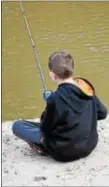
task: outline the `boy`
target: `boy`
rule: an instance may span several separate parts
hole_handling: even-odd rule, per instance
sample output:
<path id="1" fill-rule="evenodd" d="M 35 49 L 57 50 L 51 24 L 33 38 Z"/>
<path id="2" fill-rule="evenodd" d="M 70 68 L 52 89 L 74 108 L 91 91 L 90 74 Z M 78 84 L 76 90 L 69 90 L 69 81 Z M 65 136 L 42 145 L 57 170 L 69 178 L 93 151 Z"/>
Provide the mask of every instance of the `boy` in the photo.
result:
<path id="1" fill-rule="evenodd" d="M 97 124 L 97 120 L 105 119 L 107 114 L 106 108 L 100 101 L 96 95 L 94 88 L 91 83 L 87 80 L 82 78 L 74 78 L 74 62 L 73 58 L 69 53 L 65 52 L 57 52 L 52 54 L 49 60 L 49 65 L 50 74 L 49 72 L 51 78 L 58 86 L 57 90 L 48 97 L 47 92 L 44 94 L 47 104 L 45 111 L 41 117 L 41 122 L 38 124 L 34 122 L 24 121 L 16 121 L 13 125 L 13 133 L 26 141 L 34 148 L 38 145 L 40 147 L 48 152 L 55 159 L 59 161 L 72 161 L 89 155 L 96 146 L 98 141 Z"/>

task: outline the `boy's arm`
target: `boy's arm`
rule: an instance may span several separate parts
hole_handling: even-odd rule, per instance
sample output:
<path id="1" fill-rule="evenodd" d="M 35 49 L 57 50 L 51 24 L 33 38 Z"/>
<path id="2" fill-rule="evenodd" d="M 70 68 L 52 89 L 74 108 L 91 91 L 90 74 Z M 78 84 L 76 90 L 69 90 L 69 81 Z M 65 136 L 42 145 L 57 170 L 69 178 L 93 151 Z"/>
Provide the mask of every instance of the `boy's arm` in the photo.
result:
<path id="1" fill-rule="evenodd" d="M 47 102 L 48 98 L 52 95 L 53 92 L 52 92 L 48 90 L 47 90 L 43 93 L 43 97 L 46 102 Z M 44 119 L 46 111 L 46 108 L 42 113 L 40 117 L 41 123 L 43 119 Z"/>
<path id="2" fill-rule="evenodd" d="M 41 129 L 44 134 L 47 135 L 50 133 L 51 133 L 54 120 L 54 103 L 52 99 L 52 97 L 50 97 L 47 101 L 47 105 L 42 118 L 41 125 Z"/>
<path id="3" fill-rule="evenodd" d="M 45 116 L 45 114 L 46 108 L 42 113 L 40 117 L 40 121 L 42 122 Z"/>
<path id="4" fill-rule="evenodd" d="M 107 110 L 105 106 L 99 99 L 97 96 L 95 96 L 97 109 L 97 120 L 101 120 L 106 118 L 107 114 Z"/>

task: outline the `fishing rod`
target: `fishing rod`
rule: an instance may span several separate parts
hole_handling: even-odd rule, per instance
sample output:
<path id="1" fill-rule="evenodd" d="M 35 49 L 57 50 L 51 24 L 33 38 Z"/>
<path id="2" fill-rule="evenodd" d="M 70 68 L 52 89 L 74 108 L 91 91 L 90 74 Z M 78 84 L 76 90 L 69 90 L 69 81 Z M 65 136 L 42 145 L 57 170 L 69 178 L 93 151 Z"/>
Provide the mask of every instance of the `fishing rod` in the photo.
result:
<path id="1" fill-rule="evenodd" d="M 48 91 L 47 85 L 45 79 L 43 69 L 40 63 L 38 54 L 36 45 L 32 36 L 32 35 L 29 25 L 27 18 L 26 13 L 24 9 L 24 7 L 22 1 L 19 1 L 21 9 L 21 11 L 24 17 L 25 23 L 27 30 L 28 33 L 30 38 L 33 50 L 35 55 L 37 66 L 39 70 L 41 80 L 43 88 L 44 91 Z"/>

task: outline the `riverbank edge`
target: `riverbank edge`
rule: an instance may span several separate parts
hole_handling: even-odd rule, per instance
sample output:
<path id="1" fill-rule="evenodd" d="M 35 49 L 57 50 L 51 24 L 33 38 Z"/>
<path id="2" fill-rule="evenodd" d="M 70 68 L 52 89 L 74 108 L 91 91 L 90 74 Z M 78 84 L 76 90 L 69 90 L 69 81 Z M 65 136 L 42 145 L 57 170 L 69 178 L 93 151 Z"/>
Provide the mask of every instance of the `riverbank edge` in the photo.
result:
<path id="1" fill-rule="evenodd" d="M 99 140 L 98 144 L 95 150 L 87 157 L 74 162 L 66 163 L 67 164 L 57 162 L 48 156 L 46 157 L 38 155 L 32 151 L 30 147 L 23 141 L 19 139 L 12 134 L 12 125 L 14 121 L 7 121 L 2 123 L 2 186 L 109 186 L 109 114 L 106 119 L 98 122 L 98 126 Z M 39 117 L 35 119 L 27 119 L 34 121 L 39 121 Z"/>

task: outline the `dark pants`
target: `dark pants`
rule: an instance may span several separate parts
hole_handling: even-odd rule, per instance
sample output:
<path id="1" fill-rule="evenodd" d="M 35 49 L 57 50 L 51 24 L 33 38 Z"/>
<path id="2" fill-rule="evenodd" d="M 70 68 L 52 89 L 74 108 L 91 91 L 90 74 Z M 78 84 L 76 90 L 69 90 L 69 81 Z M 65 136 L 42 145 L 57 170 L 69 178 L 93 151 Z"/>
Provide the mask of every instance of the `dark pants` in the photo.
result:
<path id="1" fill-rule="evenodd" d="M 41 147 L 39 148 L 43 148 L 44 147 L 42 141 L 42 134 L 40 128 L 40 123 L 28 121 L 23 120 L 20 120 L 16 121 L 13 125 L 12 130 L 14 134 L 25 141 L 31 145 L 35 145 Z"/>

